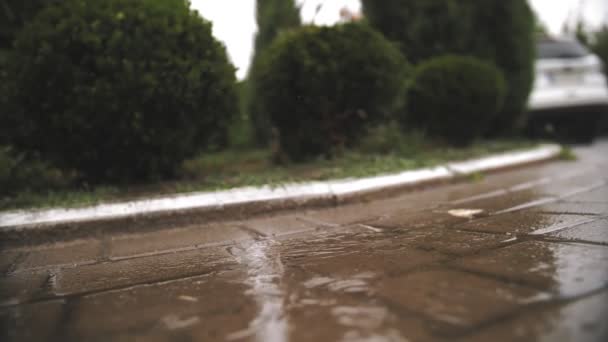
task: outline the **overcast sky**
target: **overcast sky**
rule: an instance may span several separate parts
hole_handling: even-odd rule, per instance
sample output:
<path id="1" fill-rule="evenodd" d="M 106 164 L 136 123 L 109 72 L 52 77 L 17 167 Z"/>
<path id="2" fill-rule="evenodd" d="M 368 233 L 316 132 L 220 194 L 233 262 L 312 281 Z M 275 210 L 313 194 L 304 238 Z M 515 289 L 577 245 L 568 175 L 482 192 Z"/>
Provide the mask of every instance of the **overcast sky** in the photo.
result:
<path id="1" fill-rule="evenodd" d="M 213 22 L 214 35 L 226 44 L 230 57 L 238 69 L 237 76 L 242 79 L 247 72 L 253 48 L 253 39 L 256 29 L 255 16 L 255 0 L 191 0 L 192 7 L 198 10 L 202 16 Z M 604 22 L 608 22 L 608 0 L 529 0 L 541 19 L 553 33 L 559 33 L 565 21 L 569 19 L 573 20 L 578 17 L 578 8 L 581 3 L 583 10 L 581 14 L 590 25 L 597 26 Z M 340 8 L 345 6 L 355 11 L 360 9 L 359 0 L 297 0 L 299 4 L 304 4 L 302 12 L 304 22 L 310 22 L 314 18 L 316 24 L 332 24 L 338 20 Z M 315 16 L 315 9 L 319 3 L 324 3 L 322 10 Z"/>

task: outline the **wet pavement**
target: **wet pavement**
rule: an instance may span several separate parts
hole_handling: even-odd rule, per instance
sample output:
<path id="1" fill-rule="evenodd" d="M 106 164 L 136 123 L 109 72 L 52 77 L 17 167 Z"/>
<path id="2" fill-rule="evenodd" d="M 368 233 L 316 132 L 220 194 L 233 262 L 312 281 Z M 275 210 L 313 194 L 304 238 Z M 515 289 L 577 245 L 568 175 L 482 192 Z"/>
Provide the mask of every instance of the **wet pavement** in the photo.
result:
<path id="1" fill-rule="evenodd" d="M 440 186 L 375 201 L 322 210 L 297 211 L 236 222 L 206 222 L 182 228 L 137 234 L 100 236 L 54 244 L 0 250 L 0 341 L 445 341 L 608 341 L 608 140 L 589 147 L 576 149 L 581 158 L 575 162 L 556 162 L 488 175 L 481 181 Z"/>

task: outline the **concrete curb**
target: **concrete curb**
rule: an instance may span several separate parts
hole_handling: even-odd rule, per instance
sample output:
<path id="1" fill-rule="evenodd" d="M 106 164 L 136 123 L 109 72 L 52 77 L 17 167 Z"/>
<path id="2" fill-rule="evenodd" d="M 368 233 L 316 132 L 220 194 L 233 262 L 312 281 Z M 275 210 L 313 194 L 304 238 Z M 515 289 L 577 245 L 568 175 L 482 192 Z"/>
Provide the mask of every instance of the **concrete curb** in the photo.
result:
<path id="1" fill-rule="evenodd" d="M 371 197 L 386 196 L 404 189 L 432 183 L 444 182 L 475 173 L 495 171 L 549 160 L 558 157 L 562 147 L 555 145 L 543 145 L 533 149 L 504 153 L 473 160 L 451 163 L 441 166 L 361 179 L 348 179 L 324 182 L 314 182 L 284 185 L 279 187 L 246 187 L 223 191 L 178 195 L 174 196 L 104 204 L 84 208 L 64 209 L 8 211 L 0 214 L 0 243 L 34 243 L 38 241 L 61 240 L 68 237 L 75 238 L 95 234 L 101 231 L 135 231 L 157 229 L 164 227 L 199 223 L 204 220 L 236 219 L 259 213 L 287 209 L 324 206 L 364 200 Z"/>

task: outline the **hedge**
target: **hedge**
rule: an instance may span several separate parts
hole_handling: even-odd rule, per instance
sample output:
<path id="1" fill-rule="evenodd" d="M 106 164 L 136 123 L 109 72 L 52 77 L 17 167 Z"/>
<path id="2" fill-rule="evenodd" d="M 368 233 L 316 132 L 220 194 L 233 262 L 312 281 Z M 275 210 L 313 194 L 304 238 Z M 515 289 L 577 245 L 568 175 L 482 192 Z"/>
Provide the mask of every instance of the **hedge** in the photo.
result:
<path id="1" fill-rule="evenodd" d="M 118 181 L 156 179 L 172 176 L 183 160 L 224 138 L 229 120 L 238 110 L 234 68 L 228 61 L 224 46 L 213 38 L 210 24 L 185 6 L 168 6 L 168 0 L 143 1 L 137 0 L 109 0 L 99 1 L 65 0 L 42 11 L 17 35 L 14 52 L 8 56 L 6 78 L 2 93 L 6 108 L 0 115 L 1 125 L 11 145 L 19 150 L 37 154 L 62 168 L 78 170 L 87 181 Z"/>

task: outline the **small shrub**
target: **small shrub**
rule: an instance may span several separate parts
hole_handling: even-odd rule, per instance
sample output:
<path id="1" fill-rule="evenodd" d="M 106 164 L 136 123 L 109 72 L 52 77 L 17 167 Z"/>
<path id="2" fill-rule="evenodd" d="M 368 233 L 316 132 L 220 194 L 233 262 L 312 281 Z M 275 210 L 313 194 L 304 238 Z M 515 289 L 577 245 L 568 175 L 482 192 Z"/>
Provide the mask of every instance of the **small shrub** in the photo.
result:
<path id="1" fill-rule="evenodd" d="M 234 68 L 229 62 L 224 47 L 211 35 L 211 25 L 185 6 L 170 6 L 170 0 L 143 1 L 137 0 L 112 0 L 96 1 L 64 0 L 41 11 L 20 33 L 7 63 L 7 89 L 3 92 L 9 109 L 0 113 L 1 125 L 15 148 L 40 155 L 59 167 L 78 170 L 87 179 L 93 181 L 141 181 L 172 176 L 181 162 L 207 147 L 225 143 L 227 127 L 232 115 L 238 112 Z"/>
<path id="2" fill-rule="evenodd" d="M 390 39 L 398 43 L 403 53 L 415 64 L 447 54 L 471 55 L 493 63 L 502 71 L 508 86 L 505 104 L 500 114 L 496 116 L 491 124 L 491 136 L 514 133 L 525 125 L 528 97 L 533 85 L 535 54 L 535 18 L 527 0 L 381 0 L 362 0 L 363 11 L 370 24 Z"/>
<path id="3" fill-rule="evenodd" d="M 407 74 L 407 64 L 399 51 L 379 34 L 365 25 L 357 24 L 345 24 L 332 27 L 307 27 L 283 34 L 263 57 L 258 70 L 256 91 L 261 107 L 269 116 L 279 132 L 280 150 L 293 160 L 298 161 L 321 155 L 329 155 L 333 150 L 349 147 L 370 124 L 385 120 L 391 116 L 400 103 Z"/>
<path id="4" fill-rule="evenodd" d="M 405 122 L 411 122 L 424 130 L 432 136 L 442 138 L 454 145 L 461 146 L 469 144 L 485 132 L 494 116 L 501 110 L 505 95 L 505 81 L 500 71 L 493 65 L 471 57 L 453 56 L 444 56 L 429 61 L 418 66 L 415 71 L 411 87 L 408 92 L 408 110 L 409 116 Z"/>

